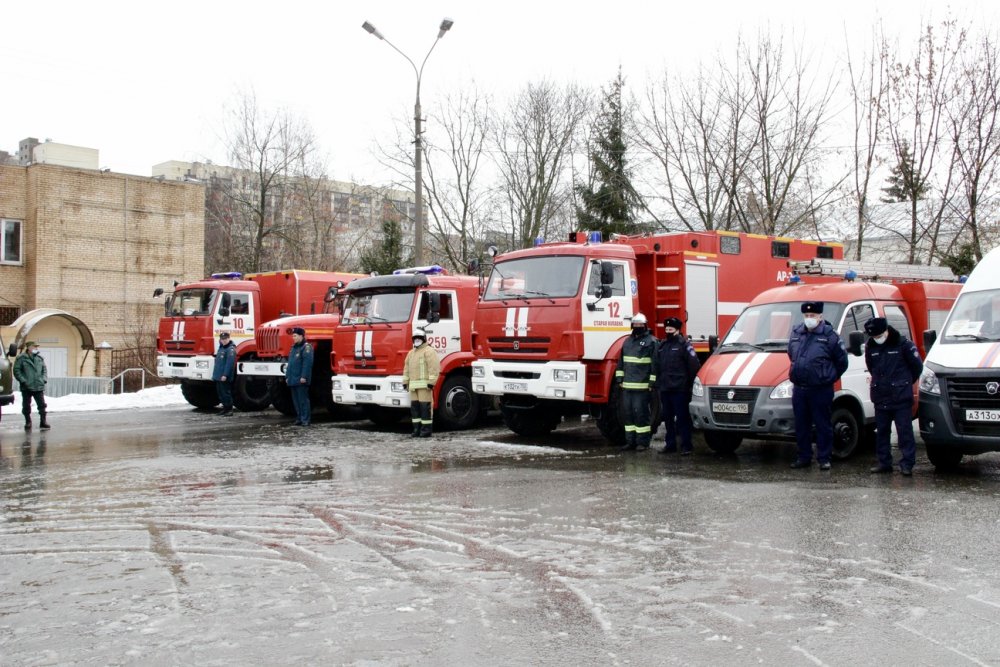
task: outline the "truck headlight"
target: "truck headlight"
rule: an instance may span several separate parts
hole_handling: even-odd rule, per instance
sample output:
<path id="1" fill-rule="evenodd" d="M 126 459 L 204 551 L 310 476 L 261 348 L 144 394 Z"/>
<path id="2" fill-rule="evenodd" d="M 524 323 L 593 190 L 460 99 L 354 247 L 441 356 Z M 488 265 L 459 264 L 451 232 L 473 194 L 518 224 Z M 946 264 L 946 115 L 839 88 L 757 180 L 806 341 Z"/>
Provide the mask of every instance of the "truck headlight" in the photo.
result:
<path id="1" fill-rule="evenodd" d="M 195 364 L 196 369 L 207 370 L 209 366 L 209 362 L 206 360 L 197 360 Z"/>
<path id="2" fill-rule="evenodd" d="M 391 382 L 390 384 L 391 392 L 405 392 L 406 390 L 402 382 Z"/>
<path id="3" fill-rule="evenodd" d="M 704 397 L 704 387 L 701 382 L 699 378 L 695 377 L 692 387 L 692 395 L 696 397 Z"/>
<path id="4" fill-rule="evenodd" d="M 919 380 L 919 390 L 932 394 L 940 395 L 940 384 L 936 374 L 932 370 L 925 368 L 922 373 Z"/>
<path id="5" fill-rule="evenodd" d="M 331 387 L 332 385 L 332 390 L 338 391 L 342 390 L 342 382 L 339 380 L 332 380 Z"/>
<path id="6" fill-rule="evenodd" d="M 164 365 L 164 358 L 158 356 L 157 359 L 157 363 L 156 361 L 157 368 L 162 368 Z"/>
<path id="7" fill-rule="evenodd" d="M 482 378 L 485 377 L 485 367 L 473 365 L 472 368 L 472 377 Z"/>
<path id="8" fill-rule="evenodd" d="M 575 370 L 556 369 L 554 372 L 554 380 L 562 382 L 577 382 L 577 371 Z"/>
<path id="9" fill-rule="evenodd" d="M 785 380 L 772 389 L 769 396 L 770 399 L 791 399 L 793 395 L 793 385 L 790 380 Z"/>

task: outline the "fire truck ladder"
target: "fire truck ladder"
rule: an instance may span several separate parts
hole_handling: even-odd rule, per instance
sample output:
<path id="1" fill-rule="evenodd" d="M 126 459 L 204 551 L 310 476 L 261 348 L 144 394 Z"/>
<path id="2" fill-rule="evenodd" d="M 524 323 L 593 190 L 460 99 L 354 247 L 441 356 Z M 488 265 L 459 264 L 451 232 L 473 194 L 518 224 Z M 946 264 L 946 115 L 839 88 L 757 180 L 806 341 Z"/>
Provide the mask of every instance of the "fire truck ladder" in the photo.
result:
<path id="1" fill-rule="evenodd" d="M 900 264 L 885 262 L 821 259 L 817 258 L 806 261 L 789 261 L 788 266 L 801 275 L 836 275 L 847 276 L 849 272 L 853 272 L 856 279 L 874 281 L 922 281 L 926 280 L 956 282 L 956 277 L 950 268 L 946 267 Z"/>

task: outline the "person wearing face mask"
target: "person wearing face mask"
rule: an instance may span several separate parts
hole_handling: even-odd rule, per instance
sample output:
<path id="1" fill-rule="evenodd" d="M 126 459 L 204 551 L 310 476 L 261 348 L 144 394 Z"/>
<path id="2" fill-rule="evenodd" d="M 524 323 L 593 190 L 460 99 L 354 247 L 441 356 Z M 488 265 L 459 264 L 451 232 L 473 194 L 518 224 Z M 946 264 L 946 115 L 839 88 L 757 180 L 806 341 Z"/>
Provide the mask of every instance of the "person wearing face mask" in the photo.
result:
<path id="1" fill-rule="evenodd" d="M 676 435 L 680 435 L 682 456 L 689 455 L 693 452 L 692 437 L 692 426 L 689 408 L 693 383 L 700 366 L 696 352 L 688 340 L 681 334 L 682 322 L 679 318 L 671 317 L 664 320 L 665 338 L 660 342 L 657 352 L 658 369 L 656 379 L 656 385 L 659 391 L 662 414 L 665 430 L 665 446 L 661 453 L 667 454 L 677 451 Z"/>
<path id="2" fill-rule="evenodd" d="M 870 395 L 875 408 L 877 464 L 870 469 L 870 473 L 891 473 L 893 469 L 890 439 L 891 426 L 895 423 L 901 457 L 899 467 L 903 476 L 910 476 L 915 463 L 915 440 L 912 427 L 913 413 L 913 385 L 919 378 L 924 368 L 916 346 L 888 324 L 886 318 L 870 318 L 863 327 L 870 339 L 865 351 L 866 366 L 871 376 Z"/>
<path id="3" fill-rule="evenodd" d="M 412 429 L 411 437 L 428 437 L 432 436 L 433 416 L 433 391 L 440 372 L 440 360 L 434 348 L 428 344 L 426 331 L 421 328 L 414 328 L 412 335 L 412 349 L 408 351 L 404 361 L 403 384 L 409 392 Z"/>
<path id="4" fill-rule="evenodd" d="M 13 373 L 18 382 L 22 397 L 22 413 L 25 419 L 24 431 L 32 431 L 31 403 L 34 399 L 40 419 L 39 429 L 47 431 L 50 427 L 46 418 L 46 403 L 44 395 L 44 390 L 47 383 L 47 371 L 44 359 L 39 353 L 40 347 L 35 341 L 28 341 L 23 348 L 22 354 L 18 356 L 14 364 Z"/>
<path id="5" fill-rule="evenodd" d="M 797 457 L 790 467 L 795 469 L 806 468 L 812 464 L 812 433 L 814 426 L 816 433 L 816 458 L 821 470 L 830 470 L 833 444 L 832 407 L 834 396 L 834 384 L 848 368 L 848 358 L 844 344 L 831 325 L 822 318 L 823 302 L 804 302 L 801 307 L 804 322 L 793 328 L 789 338 L 788 353 L 790 361 L 789 378 L 793 385 L 792 400 L 797 451 Z"/>
<path id="6" fill-rule="evenodd" d="M 650 400 L 657 378 L 657 339 L 649 332 L 645 315 L 638 313 L 632 318 L 630 335 L 624 341 L 616 369 L 615 378 L 620 390 L 621 400 L 625 409 L 625 443 L 619 450 L 643 450 L 648 448 L 652 437 Z"/>
<path id="7" fill-rule="evenodd" d="M 301 327 L 294 327 L 291 331 L 293 341 L 285 371 L 285 381 L 289 388 L 296 415 L 295 426 L 309 427 L 311 423 L 311 401 L 309 396 L 314 357 L 312 346 L 307 342 L 305 329 Z"/>

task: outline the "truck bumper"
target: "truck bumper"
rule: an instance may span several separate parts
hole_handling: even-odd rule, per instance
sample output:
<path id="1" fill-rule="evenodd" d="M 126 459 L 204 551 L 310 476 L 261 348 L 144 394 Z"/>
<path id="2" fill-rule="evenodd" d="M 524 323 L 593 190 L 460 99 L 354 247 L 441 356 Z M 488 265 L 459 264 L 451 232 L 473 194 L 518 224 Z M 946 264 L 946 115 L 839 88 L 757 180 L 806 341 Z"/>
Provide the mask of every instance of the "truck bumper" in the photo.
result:
<path id="1" fill-rule="evenodd" d="M 247 376 L 285 377 L 286 361 L 273 361 L 251 360 L 237 362 L 237 374 Z"/>
<path id="2" fill-rule="evenodd" d="M 787 437 L 794 436 L 794 417 L 791 399 L 770 399 L 769 394 L 770 387 L 749 387 L 740 389 L 740 394 L 730 399 L 727 395 L 731 387 L 717 387 L 705 386 L 705 396 L 693 398 L 689 406 L 694 427 L 703 430 L 715 430 L 737 433 L 749 437 Z M 741 411 L 745 405 L 746 413 Z"/>
<path id="3" fill-rule="evenodd" d="M 1000 451 L 1000 423 L 976 423 L 959 427 L 955 420 L 961 418 L 961 413 L 956 416 L 955 411 L 949 409 L 949 399 L 939 394 L 930 394 L 922 391 L 919 396 L 918 415 L 920 437 L 926 445 L 953 448 L 963 453 L 972 455 L 990 452 Z M 973 428 L 976 433 L 963 433 L 959 431 L 965 428 Z"/>
<path id="4" fill-rule="evenodd" d="M 157 376 L 165 378 L 175 378 L 193 380 L 211 381 L 214 363 L 214 356 L 188 356 L 182 357 L 163 355 L 157 355 Z"/>
<path id="5" fill-rule="evenodd" d="M 549 399 L 583 401 L 585 397 L 586 375 L 586 368 L 582 363 L 574 362 L 521 363 L 515 362 L 499 362 L 492 360 L 479 360 L 472 363 L 472 386 L 475 393 L 498 396 L 507 395 L 518 395 Z"/>
<path id="6" fill-rule="evenodd" d="M 379 377 L 361 376 L 337 375 L 331 379 L 333 403 L 340 405 L 375 405 L 385 407 L 406 408 L 410 406 L 409 392 L 403 388 L 403 381 L 402 376 L 383 376 Z"/>

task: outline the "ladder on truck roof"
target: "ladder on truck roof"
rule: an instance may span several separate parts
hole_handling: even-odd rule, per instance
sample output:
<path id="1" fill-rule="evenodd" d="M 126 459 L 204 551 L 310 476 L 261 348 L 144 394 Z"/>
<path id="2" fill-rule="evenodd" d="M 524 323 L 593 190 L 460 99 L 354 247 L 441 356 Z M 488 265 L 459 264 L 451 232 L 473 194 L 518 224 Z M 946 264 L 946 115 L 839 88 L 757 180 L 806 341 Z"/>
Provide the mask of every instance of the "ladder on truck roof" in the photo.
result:
<path id="1" fill-rule="evenodd" d="M 923 281 L 927 280 L 955 282 L 957 278 L 949 267 L 900 264 L 887 262 L 822 259 L 816 258 L 806 261 L 789 261 L 788 266 L 801 275 L 839 275 L 844 276 L 853 271 L 856 279 L 875 281 Z"/>

